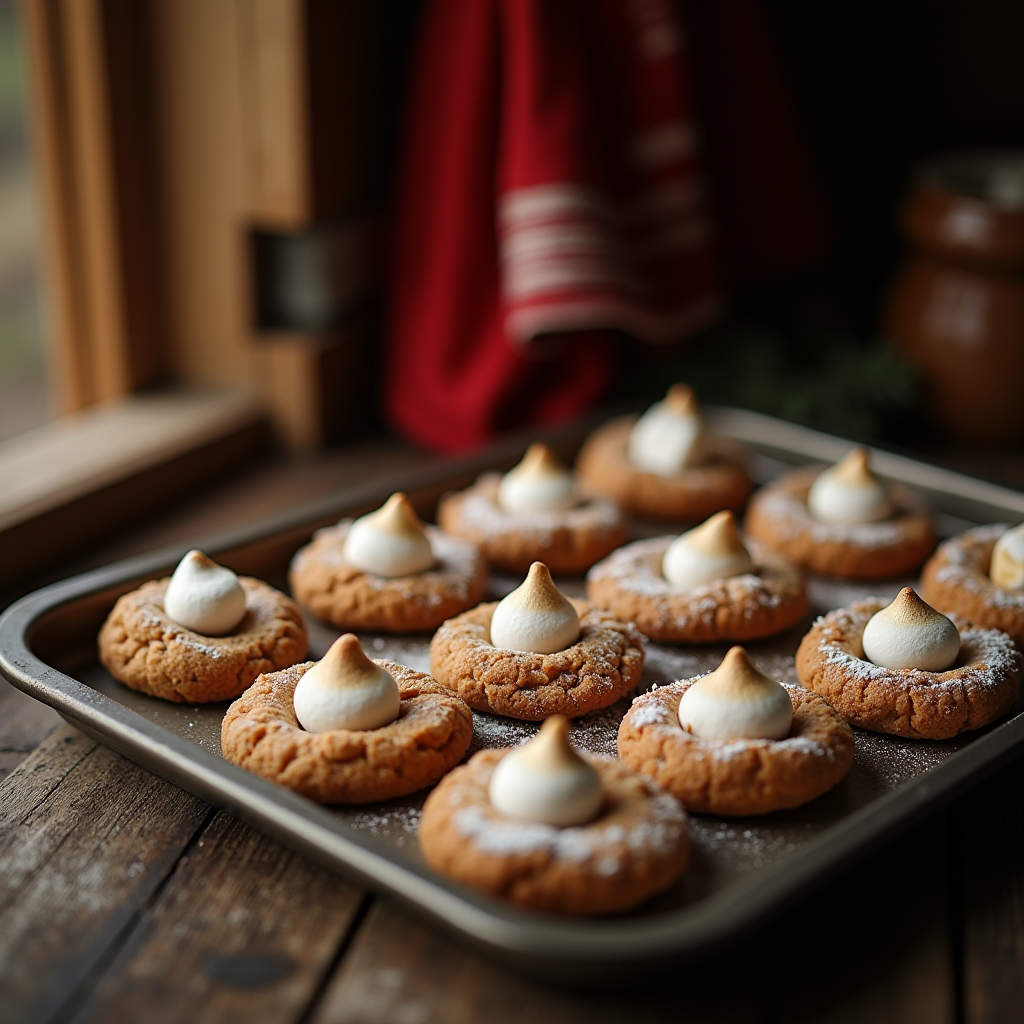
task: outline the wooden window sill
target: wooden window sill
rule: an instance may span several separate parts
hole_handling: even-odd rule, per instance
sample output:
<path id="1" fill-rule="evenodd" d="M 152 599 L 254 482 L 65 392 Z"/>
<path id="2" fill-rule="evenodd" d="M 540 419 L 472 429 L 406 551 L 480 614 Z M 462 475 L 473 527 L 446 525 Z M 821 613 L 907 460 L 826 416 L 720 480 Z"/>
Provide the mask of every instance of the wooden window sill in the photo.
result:
<path id="1" fill-rule="evenodd" d="M 251 397 L 234 392 L 168 391 L 120 399 L 61 418 L 0 445 L 0 591 L 8 588 L 91 542 L 108 537 L 144 514 L 175 500 L 195 486 L 256 457 L 271 441 L 261 410 Z"/>

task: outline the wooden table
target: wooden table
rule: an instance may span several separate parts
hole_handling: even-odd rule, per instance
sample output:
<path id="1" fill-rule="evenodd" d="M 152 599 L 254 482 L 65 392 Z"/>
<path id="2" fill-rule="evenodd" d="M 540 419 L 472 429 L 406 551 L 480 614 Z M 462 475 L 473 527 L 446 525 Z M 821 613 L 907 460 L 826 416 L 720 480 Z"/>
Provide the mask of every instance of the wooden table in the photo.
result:
<path id="1" fill-rule="evenodd" d="M 916 1022 L 994 1024 L 1024 1019 L 1024 757 L 1014 762 L 804 898 L 734 948 L 612 994 L 555 989 L 518 977 L 420 922 L 397 904 L 359 889 L 62 724 L 53 712 L 0 682 L 0 884 L 0 1021 L 125 1021 L 394 1022 L 398 1024 L 528 1021 L 589 1022 L 642 1021 Z M 423 463 L 416 454 L 385 445 L 310 463 L 265 466 L 73 566 L 68 571 L 264 516 L 357 479 Z"/>

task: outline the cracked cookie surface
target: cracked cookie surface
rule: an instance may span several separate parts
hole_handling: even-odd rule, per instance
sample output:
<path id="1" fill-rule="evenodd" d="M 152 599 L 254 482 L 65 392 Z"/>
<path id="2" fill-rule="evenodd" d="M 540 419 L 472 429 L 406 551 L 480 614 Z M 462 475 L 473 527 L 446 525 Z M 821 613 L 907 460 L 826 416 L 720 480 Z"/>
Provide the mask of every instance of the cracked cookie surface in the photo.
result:
<path id="1" fill-rule="evenodd" d="M 580 639 L 566 650 L 546 655 L 499 649 L 490 644 L 489 625 L 497 602 L 485 603 L 444 623 L 430 642 L 431 670 L 438 681 L 456 691 L 474 709 L 536 722 L 557 713 L 575 718 L 613 703 L 639 683 L 644 659 L 643 637 L 635 626 L 583 601 L 570 599 L 580 618 Z"/>
<path id="2" fill-rule="evenodd" d="M 852 766 L 855 748 L 852 730 L 820 695 L 783 683 L 793 705 L 793 720 L 789 735 L 781 740 L 759 739 L 707 740 L 694 736 L 681 727 L 678 717 L 679 701 L 698 677 L 676 682 L 638 696 L 621 722 L 617 740 L 620 757 L 628 765 L 651 778 L 682 801 L 688 810 L 729 816 L 761 814 L 802 805 L 833 788 Z"/>
<path id="3" fill-rule="evenodd" d="M 399 718 L 387 725 L 371 730 L 333 730 L 312 734 L 302 729 L 294 713 L 293 698 L 297 682 L 316 662 L 304 663 L 263 675 L 226 711 L 221 734 L 222 753 L 228 761 L 322 803 L 362 804 L 410 794 L 434 783 L 462 759 L 472 739 L 472 714 L 466 704 L 430 676 L 390 661 L 374 659 L 374 663 L 393 675 L 400 692 Z"/>
<path id="4" fill-rule="evenodd" d="M 977 625 L 1001 630 L 1009 635 L 1020 649 L 1024 649 L 1024 591 L 1013 591 L 996 586 L 989 577 L 993 550 L 998 539 L 1009 528 L 1008 524 L 993 524 L 970 530 L 941 544 L 922 570 L 921 596 L 936 609 L 946 614 L 955 614 Z"/>
<path id="5" fill-rule="evenodd" d="M 598 429 L 585 441 L 577 460 L 577 471 L 582 481 L 594 491 L 614 498 L 625 508 L 641 515 L 664 519 L 687 520 L 703 520 L 723 509 L 739 510 L 754 488 L 740 460 L 738 447 L 720 438 L 705 436 L 704 443 L 713 458 L 707 464 L 687 467 L 669 478 L 637 469 L 628 459 L 628 439 L 637 416 L 625 416 L 613 420 Z"/>
<path id="6" fill-rule="evenodd" d="M 797 624 L 807 612 L 808 601 L 801 571 L 783 556 L 749 545 L 757 571 L 721 579 L 687 589 L 675 588 L 664 576 L 661 568 L 665 552 L 675 538 L 668 536 L 638 541 L 617 550 L 591 570 L 587 578 L 587 595 L 595 604 L 636 625 L 650 639 L 663 642 L 709 643 L 727 640 L 742 641 L 773 636 Z"/>
<path id="7" fill-rule="evenodd" d="M 797 675 L 804 686 L 821 694 L 847 722 L 866 729 L 917 739 L 945 739 L 987 725 L 1010 710 L 1019 695 L 1024 661 L 1009 636 L 998 630 L 973 627 L 954 617 L 962 641 L 956 666 L 942 673 L 915 669 L 887 669 L 865 660 L 862 641 L 865 626 L 872 616 L 889 604 L 873 597 L 819 618 L 801 643 L 796 656 Z"/>
<path id="8" fill-rule="evenodd" d="M 343 555 L 344 541 L 353 520 L 343 520 L 337 524 L 317 531 L 312 541 L 296 553 L 290 567 L 289 584 L 298 601 L 318 618 L 341 629 L 377 630 L 384 632 L 420 632 L 434 629 L 446 619 L 476 604 L 485 594 L 487 583 L 487 565 L 475 545 L 430 526 L 425 527 L 437 563 L 433 568 L 403 577 L 387 578 L 360 570 L 348 564 Z"/>
<path id="9" fill-rule="evenodd" d="M 443 497 L 438 507 L 438 521 L 443 529 L 479 545 L 489 563 L 499 569 L 515 573 L 525 573 L 534 561 L 543 561 L 553 573 L 580 574 L 624 542 L 627 535 L 626 520 L 618 505 L 603 498 L 587 498 L 574 508 L 509 514 L 498 503 L 498 490 L 502 478 L 500 474 L 485 474 L 466 490 Z"/>
<path id="10" fill-rule="evenodd" d="M 892 517 L 876 522 L 849 524 L 832 524 L 820 522 L 812 517 L 806 504 L 811 486 L 824 467 L 811 467 L 793 470 L 756 492 L 751 500 L 745 520 L 745 530 L 765 546 L 781 552 L 796 564 L 817 573 L 858 580 L 878 580 L 896 577 L 917 569 L 935 546 L 936 539 L 930 515 L 916 507 L 908 492 L 898 486 L 890 488 L 890 496 L 898 511 Z"/>
<path id="11" fill-rule="evenodd" d="M 208 638 L 171 620 L 163 609 L 163 598 L 170 578 L 150 581 L 119 598 L 98 635 L 99 657 L 114 678 L 133 689 L 176 703 L 201 703 L 231 699 L 247 688 L 259 674 L 292 665 L 307 654 L 307 634 L 300 610 L 287 595 L 252 577 L 238 577 L 246 596 L 246 614 L 232 635 Z"/>
<path id="12" fill-rule="evenodd" d="M 448 775 L 426 800 L 419 829 L 420 843 L 427 863 L 435 870 L 469 886 L 538 910 L 591 915 L 626 909 L 669 887 L 685 867 L 688 856 L 685 812 L 677 800 L 612 757 L 582 754 L 600 774 L 606 805 L 595 820 L 582 826 L 560 827 L 502 816 L 490 804 L 488 789 L 493 769 L 509 751 L 485 749 Z"/>

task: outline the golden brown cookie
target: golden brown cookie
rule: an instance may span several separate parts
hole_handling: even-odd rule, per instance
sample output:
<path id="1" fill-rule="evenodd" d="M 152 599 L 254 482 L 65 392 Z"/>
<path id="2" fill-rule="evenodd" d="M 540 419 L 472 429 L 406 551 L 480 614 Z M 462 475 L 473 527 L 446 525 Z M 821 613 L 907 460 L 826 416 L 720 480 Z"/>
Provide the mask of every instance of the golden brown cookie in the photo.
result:
<path id="1" fill-rule="evenodd" d="M 686 468 L 670 478 L 638 470 L 628 459 L 628 437 L 637 417 L 632 415 L 617 418 L 596 430 L 585 442 L 578 456 L 576 467 L 580 479 L 592 492 L 612 497 L 630 511 L 649 517 L 678 520 L 702 520 L 720 510 L 739 510 L 754 488 L 741 462 L 739 449 L 722 438 L 705 437 L 702 442 L 708 457 L 707 463 Z"/>
<path id="2" fill-rule="evenodd" d="M 687 864 L 686 812 L 674 798 L 611 757 L 583 754 L 599 772 L 606 795 L 606 805 L 597 820 L 582 826 L 560 827 L 501 816 L 490 804 L 488 789 L 492 772 L 507 751 L 486 749 L 447 776 L 429 796 L 424 807 L 418 835 L 426 862 L 435 870 L 466 885 L 538 910 L 589 915 L 608 913 L 632 907 L 671 885 Z"/>
<path id="3" fill-rule="evenodd" d="M 381 801 L 409 794 L 432 784 L 457 764 L 468 749 L 473 734 L 470 708 L 430 676 L 386 660 L 373 661 L 392 675 L 398 685 L 401 701 L 399 717 L 389 724 L 373 730 L 335 730 L 319 733 L 308 733 L 299 726 L 292 703 L 297 682 L 317 662 L 308 662 L 262 676 L 229 708 L 222 724 L 221 747 L 226 760 L 322 803 L 358 804 Z"/>
<path id="4" fill-rule="evenodd" d="M 497 497 L 501 474 L 485 474 L 466 490 L 444 496 L 438 507 L 438 522 L 442 528 L 479 546 L 492 567 L 515 573 L 525 573 L 534 561 L 543 561 L 553 573 L 580 574 L 626 540 L 627 533 L 626 521 L 617 504 L 600 498 L 588 498 L 575 508 L 535 512 L 506 513 L 498 504 Z"/>
<path id="5" fill-rule="evenodd" d="M 342 550 L 351 520 L 343 520 L 334 526 L 317 531 L 311 543 L 300 549 L 292 560 L 289 577 L 290 587 L 297 600 L 318 618 L 342 629 L 361 629 L 395 633 L 431 631 L 448 618 L 478 603 L 487 591 L 487 565 L 475 545 L 430 526 L 424 527 L 438 563 L 433 568 L 404 577 L 386 578 L 354 568 L 345 561 Z"/>
<path id="6" fill-rule="evenodd" d="M 821 694 L 847 722 L 865 729 L 918 739 L 944 739 L 988 724 L 1009 711 L 1019 695 L 1024 662 L 1010 638 L 1000 631 L 972 627 L 955 619 L 962 640 L 956 667 L 940 673 L 914 669 L 886 669 L 864 659 L 862 639 L 865 626 L 872 616 L 889 603 L 872 597 L 818 619 L 801 643 L 796 656 L 797 675 L 804 686 Z"/>
<path id="7" fill-rule="evenodd" d="M 746 573 L 683 590 L 671 585 L 662 573 L 662 558 L 674 538 L 669 536 L 635 542 L 617 550 L 591 570 L 587 577 L 587 597 L 595 604 L 636 625 L 649 639 L 665 642 L 705 643 L 727 640 L 739 641 L 773 636 L 797 624 L 807 614 L 808 602 L 801 571 L 781 555 L 749 545 L 757 573 Z"/>
<path id="8" fill-rule="evenodd" d="M 643 639 L 636 627 L 582 601 L 571 601 L 580 616 L 580 639 L 566 650 L 546 655 L 496 649 L 489 639 L 490 620 L 498 603 L 485 603 L 444 623 L 431 641 L 431 671 L 438 681 L 459 693 L 471 708 L 524 720 L 539 721 L 557 713 L 573 718 L 612 704 L 639 683 L 644 659 Z"/>
<path id="9" fill-rule="evenodd" d="M 150 581 L 119 599 L 101 629 L 98 640 L 100 660 L 115 678 L 133 689 L 177 703 L 201 703 L 231 699 L 247 688 L 260 673 L 286 667 L 305 657 L 307 650 L 307 634 L 300 610 L 290 598 L 258 579 L 239 577 L 246 596 L 246 615 L 232 634 L 220 637 L 203 636 L 171 620 L 163 609 L 163 597 L 170 578 Z"/>
<path id="10" fill-rule="evenodd" d="M 781 740 L 759 739 L 710 740 L 697 738 L 682 728 L 678 716 L 679 701 L 698 677 L 666 685 L 637 697 L 621 723 L 618 735 L 618 754 L 627 765 L 650 777 L 681 800 L 688 810 L 730 816 L 751 815 L 800 806 L 828 791 L 843 778 L 854 760 L 854 737 L 850 728 L 819 695 L 784 684 L 793 706 L 793 722 L 788 737 Z"/>
<path id="11" fill-rule="evenodd" d="M 1019 648 L 1024 649 L 1024 592 L 1005 589 L 997 586 L 989 577 L 993 549 L 998 538 L 1010 527 L 1006 524 L 994 524 L 973 529 L 942 543 L 922 571 L 921 596 L 932 606 L 943 613 L 956 615 L 976 625 L 1000 630 L 1008 634 Z"/>
<path id="12" fill-rule="evenodd" d="M 915 570 L 933 549 L 936 539 L 930 516 L 916 505 L 910 495 L 896 484 L 890 488 L 890 498 L 898 510 L 892 517 L 878 522 L 840 525 L 822 523 L 812 518 L 807 508 L 807 497 L 811 486 L 823 467 L 811 467 L 792 471 L 757 492 L 751 500 L 745 522 L 746 532 L 767 547 L 780 551 L 796 564 L 815 572 L 850 579 L 875 580 L 895 577 Z"/>

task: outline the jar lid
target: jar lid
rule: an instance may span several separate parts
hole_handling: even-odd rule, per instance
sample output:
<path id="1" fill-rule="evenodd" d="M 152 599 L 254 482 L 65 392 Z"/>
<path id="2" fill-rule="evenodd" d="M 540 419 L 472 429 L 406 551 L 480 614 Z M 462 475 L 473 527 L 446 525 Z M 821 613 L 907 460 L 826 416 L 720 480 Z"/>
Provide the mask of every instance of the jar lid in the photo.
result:
<path id="1" fill-rule="evenodd" d="M 977 199 L 1006 210 L 1024 210 L 1024 149 L 964 151 L 940 155 L 930 159 L 919 166 L 917 176 L 922 182 L 952 194 Z"/>

